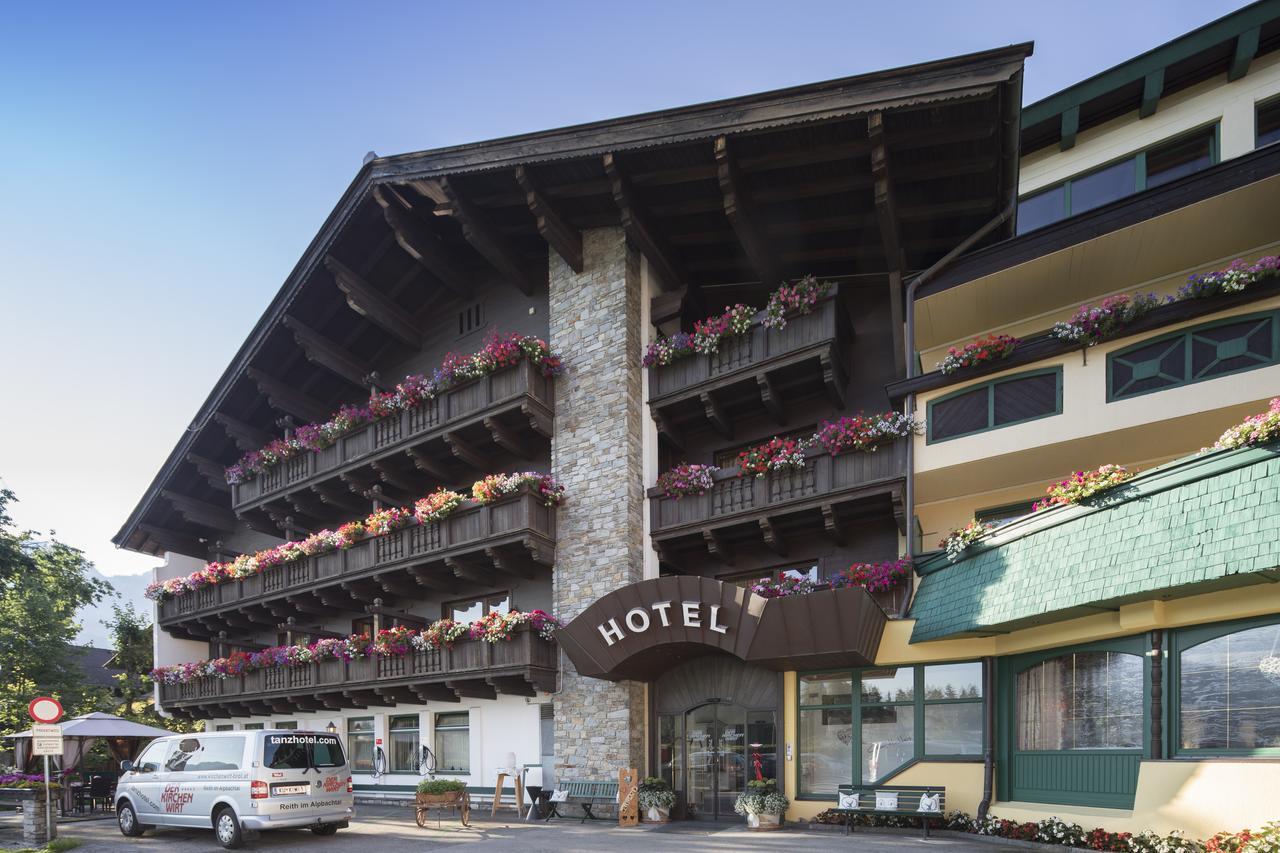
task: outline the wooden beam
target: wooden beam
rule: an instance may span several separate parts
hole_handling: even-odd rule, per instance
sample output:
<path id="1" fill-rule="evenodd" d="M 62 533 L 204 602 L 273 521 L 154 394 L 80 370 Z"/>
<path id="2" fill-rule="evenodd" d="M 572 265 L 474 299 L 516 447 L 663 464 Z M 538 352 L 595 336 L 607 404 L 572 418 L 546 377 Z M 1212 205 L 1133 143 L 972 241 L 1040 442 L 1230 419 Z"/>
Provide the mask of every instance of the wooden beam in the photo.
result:
<path id="1" fill-rule="evenodd" d="M 701 534 L 708 552 L 712 557 L 725 564 L 731 565 L 733 561 L 733 549 L 720 535 L 717 531 L 708 528 L 702 530 Z"/>
<path id="2" fill-rule="evenodd" d="M 455 692 L 444 684 L 428 682 L 409 685 L 409 689 L 416 695 L 421 702 L 425 703 L 434 701 L 441 702 L 457 703 L 462 700 Z"/>
<path id="3" fill-rule="evenodd" d="M 451 249 L 414 212 L 409 202 L 391 187 L 375 187 L 373 193 L 375 200 L 383 209 L 384 218 L 392 230 L 401 248 L 452 292 L 463 299 L 469 299 L 472 292 L 470 277 Z"/>
<path id="4" fill-rule="evenodd" d="M 324 258 L 325 265 L 333 275 L 336 285 L 346 296 L 346 300 L 351 309 L 381 328 L 402 343 L 417 350 L 421 345 L 423 334 L 422 330 L 408 313 L 364 279 L 330 254 Z"/>
<path id="5" fill-rule="evenodd" d="M 410 493 L 420 489 L 419 484 L 390 465 L 385 461 L 372 461 L 369 466 L 376 472 L 383 483 Z"/>
<path id="6" fill-rule="evenodd" d="M 248 367 L 245 373 L 252 380 L 274 409 L 309 422 L 322 422 L 328 419 L 331 412 L 330 408 L 314 398 L 261 370 L 253 367 Z"/>
<path id="7" fill-rule="evenodd" d="M 820 507 L 823 518 L 824 529 L 836 546 L 845 546 L 847 538 L 844 526 L 837 513 L 835 506 L 831 504 L 825 504 Z"/>
<path id="8" fill-rule="evenodd" d="M 506 695 L 514 695 L 528 697 L 536 696 L 537 692 L 533 685 L 521 676 L 515 675 L 511 676 L 492 676 L 486 677 L 485 681 L 499 693 Z"/>
<path id="9" fill-rule="evenodd" d="M 243 451 L 250 451 L 259 449 L 273 440 L 274 436 L 270 433 L 227 415 L 220 413 L 215 413 L 213 419 L 222 426 L 228 437 Z"/>
<path id="10" fill-rule="evenodd" d="M 457 220 L 468 243 L 497 270 L 527 296 L 547 288 L 548 266 L 531 267 L 523 256 L 504 234 L 492 225 L 487 215 L 461 192 L 455 181 L 447 176 L 437 180 L 415 182 L 427 195 L 437 201 L 436 213 L 451 216 Z"/>
<path id="11" fill-rule="evenodd" d="M 886 137 L 883 113 L 873 111 L 868 118 L 868 137 L 871 143 L 871 168 L 874 185 L 874 200 L 888 274 L 888 284 L 895 376 L 906 377 L 906 361 L 903 342 L 904 330 L 904 292 L 902 284 L 902 275 L 905 265 L 900 226 L 892 187 L 888 157 L 888 141 Z"/>
<path id="12" fill-rule="evenodd" d="M 1257 54 L 1260 38 L 1260 27 L 1255 27 L 1237 36 L 1234 54 L 1228 73 L 1228 82 L 1233 82 L 1242 78 L 1247 74 L 1252 61 Z"/>
<path id="13" fill-rule="evenodd" d="M 773 382 L 767 373 L 761 372 L 756 375 L 757 384 L 762 404 L 776 423 L 780 425 L 784 423 L 786 419 L 782 400 Z"/>
<path id="14" fill-rule="evenodd" d="M 1144 79 L 1142 99 L 1139 111 L 1139 118 L 1148 118 L 1156 113 L 1159 100 L 1163 92 L 1164 87 L 1165 69 L 1161 67 L 1147 74 Z"/>
<path id="15" fill-rule="evenodd" d="M 714 151 L 718 172 L 718 180 L 724 203 L 724 212 L 741 246 L 761 281 L 772 284 L 779 282 L 781 277 L 776 256 L 771 249 L 763 231 L 760 217 L 746 188 L 745 182 L 727 136 L 719 136 L 714 143 Z"/>
<path id="16" fill-rule="evenodd" d="M 527 580 L 531 580 L 536 577 L 538 573 L 535 565 L 528 555 L 524 553 L 494 548 L 485 548 L 484 553 L 497 571 L 505 575 Z"/>
<path id="17" fill-rule="evenodd" d="M 495 444 L 508 452 L 521 459 L 531 459 L 532 453 L 529 444 L 524 438 L 493 417 L 485 417 L 482 422 L 489 431 Z"/>
<path id="18" fill-rule="evenodd" d="M 1079 105 L 1068 108 L 1061 114 L 1060 123 L 1060 150 L 1065 151 L 1073 148 L 1076 142 L 1079 125 Z"/>
<path id="19" fill-rule="evenodd" d="M 190 523 L 225 532 L 235 532 L 239 526 L 237 517 L 226 508 L 169 490 L 161 490 L 161 496 L 165 499 Z"/>
<path id="20" fill-rule="evenodd" d="M 329 339 L 296 318 L 286 314 L 282 320 L 283 324 L 292 331 L 295 340 L 309 362 L 322 366 L 341 378 L 360 388 L 365 388 L 365 379 L 372 371 L 372 366 L 339 344 Z"/>
<path id="21" fill-rule="evenodd" d="M 496 691 L 493 686 L 478 679 L 470 679 L 468 680 L 449 680 L 444 683 L 460 697 L 488 699 L 496 699 Z"/>
<path id="22" fill-rule="evenodd" d="M 225 475 L 225 467 L 214 461 L 198 454 L 188 453 L 185 458 L 187 462 L 193 465 L 210 486 L 216 490 L 231 493 L 231 486 L 227 483 Z"/>
<path id="23" fill-rule="evenodd" d="M 772 551 L 781 556 L 786 556 L 788 552 L 787 542 L 771 518 L 761 518 L 758 522 L 765 545 Z"/>
<path id="24" fill-rule="evenodd" d="M 581 232 L 570 224 L 546 198 L 531 173 L 523 164 L 515 168 L 515 178 L 525 192 L 526 203 L 534 217 L 539 232 L 549 245 L 577 273 L 582 273 L 584 268 Z"/>
<path id="25" fill-rule="evenodd" d="M 327 483 L 316 483 L 309 487 L 311 492 L 318 497 L 323 504 L 335 507 L 346 512 L 357 513 L 367 513 L 369 508 L 365 503 L 354 498 L 346 491 Z"/>
<path id="26" fill-rule="evenodd" d="M 460 586 L 456 577 L 451 572 L 439 571 L 437 563 L 434 571 L 430 565 L 416 565 L 408 567 L 407 571 L 417 584 L 426 589 L 448 593 L 455 593 Z"/>
<path id="27" fill-rule="evenodd" d="M 620 214 L 622 227 L 632 245 L 644 255 L 655 272 L 660 288 L 665 291 L 679 288 L 685 285 L 685 277 L 661 233 L 655 229 L 649 218 L 649 213 L 642 209 L 628 178 L 612 153 L 605 153 L 603 157 L 604 168 L 609 179 L 611 192 Z"/>
<path id="28" fill-rule="evenodd" d="M 460 579 L 477 583 L 485 587 L 493 587 L 496 582 L 496 574 L 493 569 L 465 562 L 457 558 L 446 557 L 444 562 L 454 574 Z"/>
<path id="29" fill-rule="evenodd" d="M 455 481 L 455 475 L 448 465 L 443 464 L 429 455 L 423 450 L 416 448 L 410 448 L 405 451 L 407 456 L 412 460 L 415 467 L 435 480 L 440 483 L 449 483 Z"/>
<path id="30" fill-rule="evenodd" d="M 463 439 L 458 433 L 446 432 L 442 436 L 445 443 L 450 449 L 454 456 L 464 463 L 478 470 L 483 471 L 489 467 L 487 458 Z"/>
<path id="31" fill-rule="evenodd" d="M 731 439 L 733 434 L 732 422 L 726 415 L 719 401 L 709 392 L 702 392 L 699 396 L 706 417 L 716 431 L 725 439 Z"/>

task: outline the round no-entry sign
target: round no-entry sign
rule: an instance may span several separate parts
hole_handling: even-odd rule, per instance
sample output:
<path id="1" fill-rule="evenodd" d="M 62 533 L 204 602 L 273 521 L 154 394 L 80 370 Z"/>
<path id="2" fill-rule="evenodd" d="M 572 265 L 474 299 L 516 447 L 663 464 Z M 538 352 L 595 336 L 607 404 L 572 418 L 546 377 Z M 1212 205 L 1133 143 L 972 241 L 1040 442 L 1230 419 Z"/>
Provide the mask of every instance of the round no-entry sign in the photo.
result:
<path id="1" fill-rule="evenodd" d="M 50 697 L 37 697 L 30 702 L 28 708 L 29 715 L 35 721 L 41 723 L 55 723 L 62 717 L 64 710 L 60 703 L 55 699 Z"/>

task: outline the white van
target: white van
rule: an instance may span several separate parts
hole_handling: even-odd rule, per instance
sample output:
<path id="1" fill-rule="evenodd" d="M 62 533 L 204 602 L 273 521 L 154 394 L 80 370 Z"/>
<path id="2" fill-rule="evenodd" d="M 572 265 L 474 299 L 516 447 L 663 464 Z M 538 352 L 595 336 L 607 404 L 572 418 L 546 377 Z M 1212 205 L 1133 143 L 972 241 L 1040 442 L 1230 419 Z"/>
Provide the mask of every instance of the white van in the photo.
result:
<path id="1" fill-rule="evenodd" d="M 309 827 L 316 835 L 329 836 L 347 825 L 353 814 L 353 787 L 341 741 L 332 733 L 298 730 L 258 730 L 165 736 L 150 743 L 133 762 L 123 761 L 115 801 L 119 827 L 124 836 L 138 836 L 153 826 L 212 827 L 223 848 L 236 848 L 259 830 Z"/>

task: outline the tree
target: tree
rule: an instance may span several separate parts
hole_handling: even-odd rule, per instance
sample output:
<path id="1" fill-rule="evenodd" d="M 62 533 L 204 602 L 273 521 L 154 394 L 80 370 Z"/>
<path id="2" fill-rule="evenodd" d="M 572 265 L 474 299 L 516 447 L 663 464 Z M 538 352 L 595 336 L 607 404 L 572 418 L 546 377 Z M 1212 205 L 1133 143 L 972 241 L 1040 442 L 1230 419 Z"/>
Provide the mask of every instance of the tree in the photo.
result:
<path id="1" fill-rule="evenodd" d="M 13 492 L 0 489 L 0 730 L 17 731 L 30 725 L 25 708 L 33 696 L 50 693 L 62 701 L 69 714 L 95 709 L 104 700 L 101 689 L 87 686 L 79 656 L 72 644 L 80 628 L 75 616 L 81 608 L 96 603 L 111 592 L 109 585 L 88 576 L 92 565 L 80 550 L 51 538 L 43 539 L 34 531 L 16 529 L 7 511 L 8 504 L 17 500 Z"/>
<path id="2" fill-rule="evenodd" d="M 111 644 L 115 653 L 113 661 L 115 666 L 124 671 L 113 677 L 119 685 L 117 689 L 122 703 L 121 716 L 132 717 L 141 714 L 145 716 L 147 701 L 150 697 L 150 671 L 153 667 L 152 627 L 149 621 L 135 610 L 131 601 L 122 606 L 114 603 L 112 609 L 113 616 L 107 626 L 111 634 Z M 137 708 L 139 701 L 143 707 Z"/>

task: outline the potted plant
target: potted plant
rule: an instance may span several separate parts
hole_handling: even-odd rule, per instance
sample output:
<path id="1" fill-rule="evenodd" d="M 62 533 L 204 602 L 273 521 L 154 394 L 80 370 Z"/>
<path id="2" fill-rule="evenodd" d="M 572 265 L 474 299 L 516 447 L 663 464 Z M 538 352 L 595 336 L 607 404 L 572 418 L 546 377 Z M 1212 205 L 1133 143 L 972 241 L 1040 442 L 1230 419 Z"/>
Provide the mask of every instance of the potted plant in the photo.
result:
<path id="1" fill-rule="evenodd" d="M 670 821 L 670 813 L 675 803 L 675 794 L 666 780 L 658 777 L 647 777 L 639 784 L 639 803 L 644 821 L 651 823 L 665 823 Z"/>
<path id="2" fill-rule="evenodd" d="M 460 801 L 466 789 L 466 784 L 460 780 L 450 779 L 422 779 L 417 786 L 416 801 L 417 805 L 428 806 L 454 805 Z"/>
<path id="3" fill-rule="evenodd" d="M 776 790 L 776 782 L 771 778 L 761 780 L 752 780 L 747 783 L 747 791 L 738 796 L 734 806 L 735 812 L 746 816 L 749 829 L 763 831 L 778 829 L 782 826 L 781 818 L 790 804 L 788 799 Z"/>

